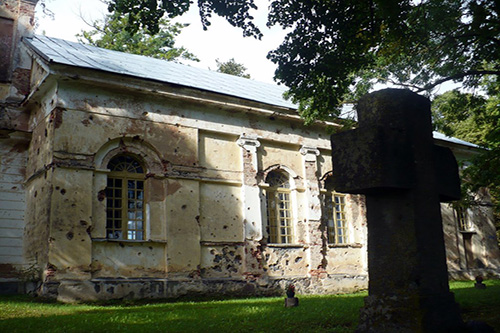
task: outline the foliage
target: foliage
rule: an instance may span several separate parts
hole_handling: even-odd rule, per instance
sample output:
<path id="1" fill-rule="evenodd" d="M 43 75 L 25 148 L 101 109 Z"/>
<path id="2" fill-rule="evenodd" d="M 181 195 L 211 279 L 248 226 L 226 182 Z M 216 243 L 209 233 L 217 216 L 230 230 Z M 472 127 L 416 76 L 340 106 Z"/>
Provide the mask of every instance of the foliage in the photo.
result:
<path id="1" fill-rule="evenodd" d="M 300 296 L 300 307 L 284 308 L 282 297 L 270 298 L 237 299 L 220 301 L 178 301 L 170 303 L 162 302 L 143 302 L 119 301 L 109 305 L 87 304 L 77 304 L 73 305 L 42 302 L 36 298 L 24 296 L 0 296 L 0 332 L 39 332 L 42 326 L 44 331 L 57 332 L 227 332 L 353 332 L 357 325 L 359 310 L 366 292 L 349 295 Z M 473 281 L 450 283 L 451 287 L 457 301 L 463 310 L 464 320 L 483 320 L 500 330 L 500 280 L 486 280 L 487 290 L 473 289 Z"/>
<path id="2" fill-rule="evenodd" d="M 268 25 L 278 25 L 291 30 L 279 48 L 271 52 L 268 57 L 279 66 L 274 77 L 290 88 L 290 98 L 300 104 L 300 113 L 308 121 L 328 118 L 331 114 L 340 112 L 336 107 L 348 97 L 355 98 L 372 87 L 374 82 L 391 82 L 419 91 L 431 91 L 436 85 L 450 80 L 459 81 L 468 86 L 476 86 L 480 77 L 486 74 L 498 75 L 500 71 L 500 7 L 497 1 L 483 0 L 354 0 L 348 1 L 332 0 L 293 1 L 289 0 L 271 0 Z M 135 15 L 129 29 L 136 30 L 144 26 L 154 32 L 158 21 L 165 14 L 172 17 L 185 13 L 193 3 L 189 0 L 110 0 L 109 10 L 118 13 L 131 13 Z M 263 34 L 252 22 L 251 10 L 255 9 L 254 0 L 236 1 L 198 0 L 203 27 L 208 28 L 211 15 L 216 14 L 225 18 L 232 24 L 243 29 L 244 35 L 260 38 Z"/>
<path id="3" fill-rule="evenodd" d="M 461 92 L 457 89 L 446 92 L 436 97 L 432 102 L 433 116 L 433 122 L 435 129 L 449 136 L 453 136 L 472 143 L 483 146 L 489 145 L 487 138 L 494 129 L 494 114 L 495 110 L 487 109 L 486 106 L 488 99 L 484 96 Z"/>
<path id="4" fill-rule="evenodd" d="M 500 84 L 496 78 L 487 76 L 480 82 L 484 95 L 476 95 L 455 90 L 447 92 L 435 98 L 432 103 L 433 115 L 433 121 L 436 129 L 447 135 L 456 137 L 476 144 L 486 148 L 483 152 L 474 158 L 471 165 L 466 168 L 463 175 L 464 183 L 464 193 L 476 193 L 482 186 L 489 189 L 495 209 L 497 227 L 500 231 L 500 108 Z M 472 197 L 465 201 L 474 201 Z"/>
<path id="5" fill-rule="evenodd" d="M 188 11 L 193 2 L 192 0 L 110 0 L 108 6 L 109 12 L 125 13 L 129 13 L 133 14 L 133 19 L 129 22 L 128 31 L 135 32 L 141 29 L 146 29 L 156 34 L 160 29 L 159 22 L 164 15 L 171 18 L 181 15 Z M 260 31 L 252 21 L 253 17 L 250 15 L 249 10 L 258 8 L 254 5 L 254 0 L 198 0 L 199 11 L 203 28 L 206 30 L 210 24 L 210 18 L 213 13 L 225 18 L 232 25 L 243 29 L 244 36 L 255 36 L 260 38 L 262 35 Z"/>
<path id="6" fill-rule="evenodd" d="M 95 46 L 112 50 L 141 55 L 168 60 L 184 59 L 198 61 L 197 58 L 183 47 L 178 48 L 174 46 L 176 37 L 186 25 L 178 23 L 172 24 L 168 21 L 164 19 L 159 20 L 159 30 L 156 34 L 152 34 L 149 30 L 145 29 L 132 33 L 125 29 L 129 24 L 130 18 L 134 15 L 128 14 L 122 16 L 118 13 L 114 13 L 106 16 L 102 21 L 94 21 L 91 25 L 94 30 L 84 31 L 77 35 L 80 41 Z"/>
<path id="7" fill-rule="evenodd" d="M 227 61 L 223 62 L 218 59 L 216 59 L 217 68 L 217 72 L 228 74 L 245 78 L 250 78 L 250 75 L 247 73 L 245 73 L 247 69 L 244 65 L 238 63 L 233 59 L 235 58 L 232 58 Z"/>
<path id="8" fill-rule="evenodd" d="M 475 157 L 473 160 L 471 165 L 464 170 L 463 177 L 466 181 L 464 184 L 465 190 L 469 193 L 476 193 L 479 189 L 483 187 L 488 189 L 494 209 L 494 216 L 497 233 L 497 237 L 500 246 L 500 161 L 500 144 L 497 144 L 496 146 Z M 466 198 L 473 202 L 473 198 Z"/>

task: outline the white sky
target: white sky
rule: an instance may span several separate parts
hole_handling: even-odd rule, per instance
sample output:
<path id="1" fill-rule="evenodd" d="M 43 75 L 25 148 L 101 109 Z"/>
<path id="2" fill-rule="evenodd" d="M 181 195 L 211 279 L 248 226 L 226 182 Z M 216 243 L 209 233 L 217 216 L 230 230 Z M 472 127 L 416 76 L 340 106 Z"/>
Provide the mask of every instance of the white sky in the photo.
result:
<path id="1" fill-rule="evenodd" d="M 256 0 L 259 11 L 253 15 L 264 36 L 260 41 L 250 37 L 244 38 L 241 30 L 233 27 L 223 19 L 215 16 L 211 19 L 212 24 L 207 31 L 203 31 L 196 7 L 176 20 L 182 23 L 190 23 L 189 27 L 185 28 L 176 40 L 176 46 L 183 46 L 200 59 L 200 63 L 190 62 L 189 65 L 216 70 L 217 66 L 215 60 L 226 61 L 232 58 L 245 66 L 252 79 L 269 83 L 273 83 L 273 76 L 276 66 L 266 58 L 267 53 L 279 46 L 285 34 L 278 26 L 268 30 L 266 26 L 268 0 Z M 80 13 L 89 22 L 102 18 L 107 12 L 106 5 L 99 0 L 46 0 L 46 5 L 55 15 L 54 20 L 44 15 L 38 4 L 36 16 L 38 25 L 35 31 L 38 35 L 44 33 L 48 36 L 60 38 L 77 42 L 75 35 L 83 30 L 91 30 L 80 17 Z"/>

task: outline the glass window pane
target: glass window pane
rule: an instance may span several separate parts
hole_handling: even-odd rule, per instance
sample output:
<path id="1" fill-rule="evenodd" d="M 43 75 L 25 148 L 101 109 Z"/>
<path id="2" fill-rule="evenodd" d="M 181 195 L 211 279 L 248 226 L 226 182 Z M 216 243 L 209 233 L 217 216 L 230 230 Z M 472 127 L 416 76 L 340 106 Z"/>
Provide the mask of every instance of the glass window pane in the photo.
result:
<path id="1" fill-rule="evenodd" d="M 106 191 L 107 201 L 107 218 L 106 222 L 107 232 L 107 237 L 112 238 L 120 238 L 124 237 L 134 239 L 138 237 L 137 232 L 138 229 L 142 234 L 144 225 L 143 219 L 144 195 L 144 181 L 127 178 L 126 173 L 134 173 L 133 178 L 136 178 L 138 173 L 143 173 L 144 170 L 138 160 L 131 156 L 125 155 L 118 155 L 111 159 L 107 166 L 111 171 L 110 175 L 107 180 L 107 187 Z M 128 210 L 125 214 L 122 208 L 125 204 Z"/>

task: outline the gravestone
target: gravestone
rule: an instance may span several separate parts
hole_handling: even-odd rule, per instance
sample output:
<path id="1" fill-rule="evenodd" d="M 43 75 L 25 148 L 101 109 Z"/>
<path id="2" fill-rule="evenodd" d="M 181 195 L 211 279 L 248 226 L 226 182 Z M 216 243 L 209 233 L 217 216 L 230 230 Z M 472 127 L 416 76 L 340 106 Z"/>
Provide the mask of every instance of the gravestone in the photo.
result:
<path id="1" fill-rule="evenodd" d="M 457 164 L 452 153 L 449 149 L 434 145 L 432 133 L 430 103 L 428 99 L 406 90 L 387 89 L 366 95 L 358 103 L 358 128 L 332 135 L 332 155 L 334 170 L 334 184 L 336 191 L 365 195 L 367 208 L 369 293 L 360 314 L 359 332 L 437 332 L 459 330 L 464 327 L 453 294 L 449 291 L 440 202 L 460 199 L 460 187 Z"/>

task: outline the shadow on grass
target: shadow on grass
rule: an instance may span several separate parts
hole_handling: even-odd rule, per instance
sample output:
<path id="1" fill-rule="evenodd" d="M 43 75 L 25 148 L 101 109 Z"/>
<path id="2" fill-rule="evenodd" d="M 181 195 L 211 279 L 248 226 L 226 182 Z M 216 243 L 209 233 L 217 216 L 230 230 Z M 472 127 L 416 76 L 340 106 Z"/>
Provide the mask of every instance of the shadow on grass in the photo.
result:
<path id="1" fill-rule="evenodd" d="M 295 308 L 284 308 L 284 301 L 283 297 L 267 298 L 235 299 L 220 301 L 190 301 L 142 303 L 129 302 L 105 306 L 93 304 L 71 305 L 52 303 L 46 304 L 24 296 L 10 297 L 0 297 L 0 332 L 7 332 L 94 332 L 221 332 L 353 332 L 357 325 L 359 310 L 362 306 L 366 292 L 352 295 L 300 296 L 300 306 Z M 461 305 L 463 320 L 480 320 L 486 322 L 500 332 L 500 281 L 486 281 L 487 289 L 483 290 L 473 288 L 474 282 L 453 282 L 451 285 L 457 301 Z"/>
<path id="2" fill-rule="evenodd" d="M 300 297 L 300 306 L 295 308 L 284 308 L 284 298 L 242 299 L 238 300 L 207 302 L 188 302 L 155 304 L 135 306 L 72 306 L 74 311 L 65 314 L 55 313 L 42 313 L 37 317 L 33 316 L 7 319 L 0 322 L 0 331 L 19 332 L 37 332 L 41 330 L 53 332 L 140 332 L 144 331 L 163 332 L 270 332 L 274 331 L 287 332 L 352 332 L 357 324 L 359 309 L 363 302 L 363 295 L 306 297 Z"/>
<path id="3" fill-rule="evenodd" d="M 489 280 L 485 282 L 487 289 L 478 289 L 474 288 L 474 281 L 460 282 L 451 282 L 452 291 L 455 295 L 455 299 L 460 306 L 464 321 L 475 320 L 484 321 L 494 328 L 496 332 L 500 332 L 500 280 Z"/>

